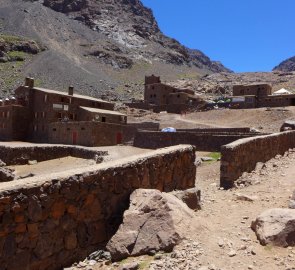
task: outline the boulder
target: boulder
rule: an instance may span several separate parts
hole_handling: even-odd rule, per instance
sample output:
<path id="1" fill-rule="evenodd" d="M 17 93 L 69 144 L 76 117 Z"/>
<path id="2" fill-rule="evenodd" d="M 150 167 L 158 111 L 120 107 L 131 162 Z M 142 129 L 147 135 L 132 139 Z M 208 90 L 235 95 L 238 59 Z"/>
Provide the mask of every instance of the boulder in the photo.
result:
<path id="1" fill-rule="evenodd" d="M 189 233 L 191 225 L 195 224 L 192 220 L 194 217 L 194 212 L 184 203 L 171 194 L 161 192 L 157 190 L 152 190 L 138 189 L 131 194 L 130 201 L 130 208 L 124 213 L 123 222 L 116 233 L 107 244 L 107 250 L 111 253 L 113 261 L 121 260 L 131 256 L 136 256 L 148 254 L 153 251 L 160 251 L 171 252 L 175 246 L 185 237 L 185 233 Z"/>
<path id="2" fill-rule="evenodd" d="M 286 247 L 289 246 L 295 246 L 295 210 L 291 209 L 283 209 L 278 208 L 274 209 L 271 209 L 264 212 L 253 221 L 251 227 L 255 232 L 258 239 L 262 245 L 272 244 L 276 246 Z"/>
<path id="3" fill-rule="evenodd" d="M 190 189 L 182 191 L 175 191 L 171 193 L 179 199 L 183 201 L 190 209 L 196 210 L 200 210 L 201 208 L 201 192 L 200 190 L 196 188 L 191 188 L 193 189 Z"/>
<path id="4" fill-rule="evenodd" d="M 0 167 L 0 182 L 4 182 L 13 181 L 15 177 L 14 171 L 8 168 L 2 167 Z"/>
<path id="5" fill-rule="evenodd" d="M 280 130 L 282 132 L 284 131 L 295 130 L 295 121 L 290 120 L 286 120 L 281 127 Z"/>

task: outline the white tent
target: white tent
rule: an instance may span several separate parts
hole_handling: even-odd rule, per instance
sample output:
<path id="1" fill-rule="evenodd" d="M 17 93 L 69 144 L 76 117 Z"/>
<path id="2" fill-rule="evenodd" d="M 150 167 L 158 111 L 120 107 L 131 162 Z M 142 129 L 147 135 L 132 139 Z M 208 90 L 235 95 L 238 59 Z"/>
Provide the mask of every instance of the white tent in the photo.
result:
<path id="1" fill-rule="evenodd" d="M 273 93 L 273 95 L 278 95 L 291 94 L 291 92 L 283 88 Z"/>

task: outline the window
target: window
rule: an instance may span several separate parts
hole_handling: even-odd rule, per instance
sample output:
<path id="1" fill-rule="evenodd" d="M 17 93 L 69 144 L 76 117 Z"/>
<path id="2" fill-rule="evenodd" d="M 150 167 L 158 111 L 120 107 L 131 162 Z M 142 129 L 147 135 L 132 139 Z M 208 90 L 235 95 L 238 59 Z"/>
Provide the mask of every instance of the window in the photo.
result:
<path id="1" fill-rule="evenodd" d="M 68 111 L 69 110 L 69 106 L 68 105 L 64 105 L 63 109 L 64 107 L 64 111 Z"/>
<path id="2" fill-rule="evenodd" d="M 46 93 L 44 96 L 44 102 L 46 103 L 48 99 L 48 95 Z"/>
<path id="3" fill-rule="evenodd" d="M 83 127 L 81 127 L 81 130 L 85 130 L 85 128 Z"/>
<path id="4" fill-rule="evenodd" d="M 61 104 L 53 104 L 53 110 L 63 110 L 63 105 Z"/>
<path id="5" fill-rule="evenodd" d="M 73 120 L 74 119 L 74 115 L 72 114 L 70 114 L 69 117 L 70 120 Z"/>
<path id="6" fill-rule="evenodd" d="M 70 128 L 67 128 L 67 131 L 70 131 Z"/>
<path id="7" fill-rule="evenodd" d="M 156 94 L 154 94 L 155 99 L 156 98 Z"/>
<path id="8" fill-rule="evenodd" d="M 51 130 L 55 132 L 55 131 L 58 129 L 54 128 Z"/>
<path id="9" fill-rule="evenodd" d="M 153 91 L 155 88 L 153 85 L 152 87 Z"/>
<path id="10" fill-rule="evenodd" d="M 106 117 L 102 117 L 102 122 L 106 122 Z"/>
<path id="11" fill-rule="evenodd" d="M 180 98 L 180 95 L 177 95 L 177 98 Z"/>
<path id="12" fill-rule="evenodd" d="M 58 113 L 57 115 L 59 119 L 62 119 L 62 113 Z"/>
<path id="13" fill-rule="evenodd" d="M 150 95 L 150 98 L 154 97 L 152 96 L 154 95 Z"/>

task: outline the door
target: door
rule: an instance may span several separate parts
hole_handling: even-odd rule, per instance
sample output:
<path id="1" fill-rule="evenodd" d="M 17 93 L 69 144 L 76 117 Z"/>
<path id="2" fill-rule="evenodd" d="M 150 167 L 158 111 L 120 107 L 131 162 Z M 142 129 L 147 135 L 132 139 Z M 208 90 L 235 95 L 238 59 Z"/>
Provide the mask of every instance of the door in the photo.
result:
<path id="1" fill-rule="evenodd" d="M 121 144 L 122 142 L 122 134 L 123 133 L 119 132 L 117 134 L 117 140 L 116 138 L 117 144 Z"/>
<path id="2" fill-rule="evenodd" d="M 72 144 L 75 145 L 77 144 L 77 133 L 75 130 L 72 134 Z"/>

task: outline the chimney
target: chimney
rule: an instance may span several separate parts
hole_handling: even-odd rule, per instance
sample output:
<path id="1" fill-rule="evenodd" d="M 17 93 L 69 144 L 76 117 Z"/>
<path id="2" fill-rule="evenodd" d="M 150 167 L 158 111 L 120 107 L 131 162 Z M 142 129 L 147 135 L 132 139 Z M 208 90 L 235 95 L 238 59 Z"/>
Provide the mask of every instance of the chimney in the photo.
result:
<path id="1" fill-rule="evenodd" d="M 32 78 L 26 77 L 25 80 L 25 86 L 29 87 L 30 88 L 34 88 L 34 79 Z"/>
<path id="2" fill-rule="evenodd" d="M 68 95 L 69 95 L 73 96 L 74 92 L 74 87 L 73 86 L 69 86 L 68 91 Z"/>

